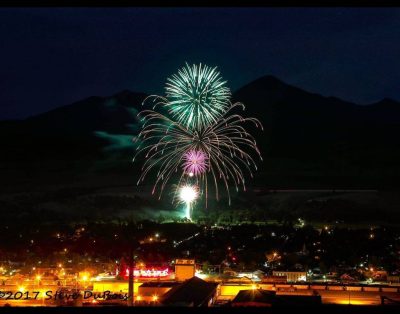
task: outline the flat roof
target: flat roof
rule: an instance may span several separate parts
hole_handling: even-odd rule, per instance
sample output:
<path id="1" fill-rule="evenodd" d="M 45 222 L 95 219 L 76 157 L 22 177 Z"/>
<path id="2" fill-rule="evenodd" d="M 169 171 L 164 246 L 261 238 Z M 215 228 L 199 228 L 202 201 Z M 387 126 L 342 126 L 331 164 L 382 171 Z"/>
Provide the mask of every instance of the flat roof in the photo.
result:
<path id="1" fill-rule="evenodd" d="M 139 286 L 139 288 L 150 287 L 172 287 L 177 285 L 181 283 L 175 282 L 156 282 L 152 281 L 154 282 L 146 282 Z"/>

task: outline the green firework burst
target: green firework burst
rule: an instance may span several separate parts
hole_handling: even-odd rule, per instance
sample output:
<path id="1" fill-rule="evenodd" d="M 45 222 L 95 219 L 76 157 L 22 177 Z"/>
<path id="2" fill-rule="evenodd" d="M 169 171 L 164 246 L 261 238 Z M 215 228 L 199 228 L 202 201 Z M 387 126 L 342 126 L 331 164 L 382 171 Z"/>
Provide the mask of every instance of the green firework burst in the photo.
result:
<path id="1" fill-rule="evenodd" d="M 179 70 L 178 73 L 173 75 L 167 79 L 166 90 L 166 97 L 168 101 L 166 105 L 169 112 L 175 121 L 189 129 L 201 130 L 214 123 L 224 114 L 229 106 L 231 93 L 226 86 L 226 81 L 223 81 L 216 67 L 212 68 L 201 64 L 189 66 L 186 62 L 186 66 Z"/>

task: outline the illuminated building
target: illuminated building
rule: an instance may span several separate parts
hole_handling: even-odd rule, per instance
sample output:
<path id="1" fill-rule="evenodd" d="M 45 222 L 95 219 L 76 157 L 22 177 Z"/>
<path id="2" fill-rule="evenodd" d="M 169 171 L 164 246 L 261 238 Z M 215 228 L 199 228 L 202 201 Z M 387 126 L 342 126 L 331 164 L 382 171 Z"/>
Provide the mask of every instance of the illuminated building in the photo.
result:
<path id="1" fill-rule="evenodd" d="M 390 283 L 400 283 L 400 277 L 399 275 L 395 276 L 397 275 L 388 275 L 387 277 L 387 281 Z"/>
<path id="2" fill-rule="evenodd" d="M 266 283 L 270 283 L 268 282 L 275 283 L 285 283 L 289 280 L 287 280 L 287 276 L 279 275 L 281 276 L 266 276 L 262 278 L 261 282 Z"/>
<path id="3" fill-rule="evenodd" d="M 121 292 L 126 293 L 128 293 L 128 281 L 124 280 L 113 280 L 111 281 L 93 281 L 93 292 L 102 292 L 109 291 L 117 293 Z M 139 282 L 134 282 L 134 294 L 137 294 L 139 286 L 143 283 Z"/>
<path id="4" fill-rule="evenodd" d="M 177 259 L 175 262 L 175 280 L 178 281 L 183 281 L 191 278 L 195 276 L 195 262 L 194 260 L 186 259 Z"/>
<path id="5" fill-rule="evenodd" d="M 287 280 L 287 282 L 293 282 L 306 281 L 307 279 L 307 273 L 305 272 L 301 272 L 283 271 L 273 271 L 273 276 L 286 276 Z"/>

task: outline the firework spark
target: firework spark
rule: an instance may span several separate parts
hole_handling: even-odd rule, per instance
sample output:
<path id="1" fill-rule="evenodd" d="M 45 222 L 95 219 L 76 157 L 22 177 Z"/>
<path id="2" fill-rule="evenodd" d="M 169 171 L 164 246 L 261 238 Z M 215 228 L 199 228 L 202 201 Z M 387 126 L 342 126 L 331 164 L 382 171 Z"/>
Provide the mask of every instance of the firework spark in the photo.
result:
<path id="1" fill-rule="evenodd" d="M 168 111 L 172 119 L 186 128 L 192 130 L 201 130 L 214 123 L 226 112 L 230 105 L 231 92 L 226 86 L 226 81 L 222 81 L 220 74 L 217 70 L 217 67 L 211 68 L 202 64 L 190 66 L 186 63 L 186 66 L 179 70 L 177 74 L 172 75 L 167 81 L 165 89 L 166 91 L 166 97 L 156 96 L 155 95 L 149 96 L 158 105 L 164 106 Z"/>
<path id="2" fill-rule="evenodd" d="M 183 202 L 186 206 L 185 215 L 187 219 L 191 220 L 191 204 L 196 200 L 198 196 L 198 192 L 196 188 L 196 187 L 189 185 L 185 185 L 179 188 L 179 197 L 182 203 Z"/>
<path id="3" fill-rule="evenodd" d="M 216 199 L 219 200 L 219 185 L 222 183 L 231 204 L 230 191 L 232 185 L 238 191 L 241 186 L 245 190 L 245 172 L 253 176 L 253 171 L 258 169 L 254 157 L 258 156 L 262 160 L 260 152 L 253 137 L 244 128 L 245 123 L 249 122 L 262 130 L 262 124 L 255 118 L 246 118 L 232 111 L 239 108 L 244 109 L 244 105 L 240 103 L 230 104 L 230 91 L 215 68 L 199 65 L 187 65 L 166 81 L 166 97 L 156 96 L 149 96 L 145 101 L 152 98 L 154 105 L 152 110 L 144 110 L 138 114 L 142 122 L 142 129 L 136 139 L 140 143 L 137 148 L 137 153 L 134 159 L 141 154 L 145 154 L 142 170 L 138 183 L 143 182 L 150 172 L 156 172 L 156 179 L 153 186 L 152 194 L 158 190 L 160 199 L 167 184 L 173 179 L 178 188 L 174 190 L 174 200 L 179 196 L 180 201 L 186 203 L 186 216 L 190 219 L 192 202 L 201 195 L 205 195 L 206 207 L 210 183 L 214 186 Z M 155 111 L 157 106 L 161 106 L 165 114 Z"/>
<path id="4" fill-rule="evenodd" d="M 207 170 L 208 160 L 208 155 L 203 152 L 199 150 L 190 150 L 185 153 L 184 152 L 183 159 L 184 161 L 183 166 L 183 170 L 190 176 L 195 176 L 199 175 Z"/>
<path id="5" fill-rule="evenodd" d="M 153 189 L 154 194 L 158 185 L 160 189 L 159 198 L 167 183 L 178 170 L 187 153 L 191 151 L 201 151 L 208 156 L 208 165 L 209 171 L 200 173 L 196 178 L 196 183 L 202 188 L 207 200 L 208 182 L 214 182 L 217 201 L 219 197 L 218 181 L 222 181 L 227 192 L 230 204 L 230 196 L 229 187 L 231 183 L 238 190 L 241 185 L 245 191 L 245 171 L 249 172 L 252 178 L 253 170 L 257 170 L 257 165 L 250 153 L 255 154 L 262 160 L 260 152 L 253 137 L 246 131 L 242 124 L 250 121 L 257 127 L 263 129 L 261 124 L 256 118 L 245 118 L 238 114 L 229 114 L 235 108 L 240 107 L 244 110 L 244 104 L 237 103 L 230 106 L 223 116 L 215 123 L 201 130 L 188 129 L 166 116 L 151 110 L 142 111 L 139 115 L 143 122 L 143 127 L 137 138 L 141 142 L 137 149 L 137 156 L 145 152 L 145 159 L 138 184 L 143 181 L 150 171 L 157 169 L 157 177 Z M 183 170 L 178 179 L 178 186 L 182 185 L 187 179 Z"/>

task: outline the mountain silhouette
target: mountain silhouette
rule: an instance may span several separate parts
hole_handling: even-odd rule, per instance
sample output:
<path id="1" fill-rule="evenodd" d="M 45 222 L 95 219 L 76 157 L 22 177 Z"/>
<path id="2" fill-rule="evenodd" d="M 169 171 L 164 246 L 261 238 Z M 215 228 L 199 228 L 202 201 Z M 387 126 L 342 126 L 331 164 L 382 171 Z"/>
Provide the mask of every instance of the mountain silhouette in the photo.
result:
<path id="1" fill-rule="evenodd" d="M 284 177 L 288 182 L 290 177 L 300 176 L 311 178 L 318 177 L 325 182 L 326 186 L 341 185 L 356 187 L 389 187 L 396 183 L 395 177 L 399 175 L 400 166 L 398 162 L 400 155 L 399 145 L 400 123 L 400 103 L 390 99 L 384 99 L 378 103 L 367 105 L 359 105 L 333 97 L 325 97 L 314 93 L 310 93 L 287 84 L 272 76 L 264 76 L 244 86 L 234 93 L 234 101 L 243 102 L 246 106 L 245 115 L 258 117 L 265 127 L 264 133 L 258 137 L 259 145 L 266 158 L 263 164 L 266 171 L 265 176 L 274 174 L 278 177 Z"/>
<path id="2" fill-rule="evenodd" d="M 376 103 L 368 105 L 359 105 L 333 97 L 325 97 L 287 84 L 272 76 L 264 76 L 244 86 L 233 93 L 233 101 L 243 102 L 247 108 L 242 115 L 257 117 L 264 125 L 264 133 L 249 126 L 249 131 L 254 135 L 261 149 L 264 160 L 255 180 L 255 184 L 271 187 L 333 187 L 386 188 L 395 186 L 400 173 L 400 103 L 386 98 Z M 0 157 L 0 164 L 5 174 L 1 184 L 9 185 L 10 180 L 33 180 L 37 174 L 44 178 L 51 173 L 55 176 L 62 172 L 66 174 L 105 170 L 92 165 L 107 164 L 107 170 L 122 176 L 135 174 L 140 170 L 131 163 L 135 147 L 132 141 L 139 130 L 136 114 L 143 108 L 142 103 L 147 95 L 125 90 L 108 97 L 94 96 L 21 121 L 0 121 L 0 137 L 4 153 Z"/>

